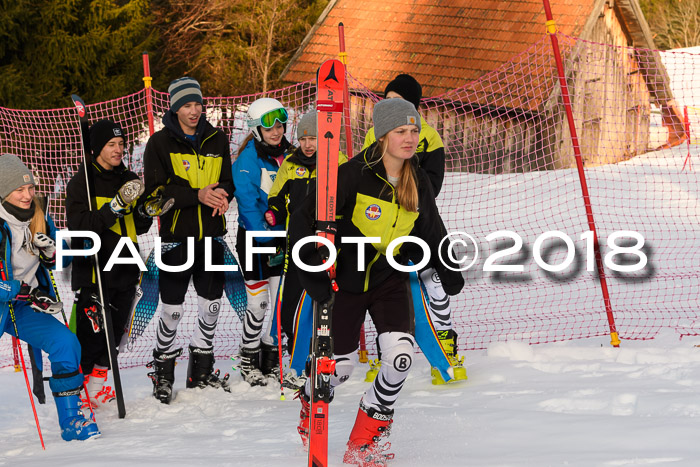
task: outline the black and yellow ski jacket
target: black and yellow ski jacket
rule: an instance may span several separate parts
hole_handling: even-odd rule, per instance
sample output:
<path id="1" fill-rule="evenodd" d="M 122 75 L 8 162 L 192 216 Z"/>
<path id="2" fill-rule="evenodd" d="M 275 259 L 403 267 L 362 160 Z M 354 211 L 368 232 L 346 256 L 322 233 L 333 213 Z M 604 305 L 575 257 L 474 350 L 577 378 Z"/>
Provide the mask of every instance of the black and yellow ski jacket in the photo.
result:
<path id="1" fill-rule="evenodd" d="M 112 170 L 106 170 L 97 163 L 92 163 L 92 172 L 94 179 L 92 197 L 93 211 L 90 212 L 87 195 L 85 169 L 83 163 L 67 185 L 65 203 L 68 230 L 85 230 L 94 232 L 99 235 L 101 242 L 98 258 L 101 268 L 105 266 L 121 237 L 129 237 L 138 250 L 137 235 L 147 233 L 153 220 L 136 214 L 134 210 L 120 218 L 111 209 L 109 204 L 123 184 L 138 177 L 135 173 L 129 170 L 122 164 Z M 110 272 L 104 272 L 105 283 L 112 289 L 118 289 L 138 283 L 140 272 L 138 266 L 131 264 L 116 264 Z M 75 256 L 73 260 L 71 284 L 73 290 L 97 285 L 91 257 Z M 71 240 L 71 249 L 84 249 L 87 239 L 75 238 Z M 121 256 L 130 257 L 127 252 L 123 252 Z"/>
<path id="2" fill-rule="evenodd" d="M 418 212 L 409 212 L 398 204 L 395 188 L 388 180 L 383 164 L 374 154 L 375 143 L 340 167 L 338 173 L 336 214 L 337 222 L 337 232 L 335 244 L 338 254 L 336 265 L 336 280 L 340 289 L 354 293 L 363 293 L 376 287 L 392 275 L 400 273 L 389 264 L 386 257 L 386 250 L 389 243 L 398 237 L 409 235 L 421 238 L 429 245 L 432 258 L 437 258 L 439 245 L 446 232 L 444 225 L 438 213 L 431 184 L 426 173 L 415 165 L 418 181 L 419 203 Z M 290 245 L 305 237 L 314 235 L 315 198 L 316 194 L 314 186 L 301 206 L 292 213 L 289 229 Z M 324 272 L 312 273 L 300 270 L 300 279 L 304 287 L 314 300 L 323 301 L 328 298 L 330 289 L 328 274 Z M 451 295 L 457 294 L 465 284 L 460 272 L 451 271 L 438 260 L 431 262 L 436 268 L 446 292 Z M 363 268 L 358 267 L 359 254 L 357 245 L 341 242 L 343 237 L 380 237 L 380 243 L 361 245 L 364 255 Z M 300 255 L 305 264 L 318 265 L 322 263 L 314 243 L 301 248 Z M 409 259 L 418 262 L 421 258 L 409 258 L 404 245 L 394 250 L 394 259 L 400 264 L 408 264 Z M 445 241 L 442 257 L 447 258 Z"/>
<path id="3" fill-rule="evenodd" d="M 230 145 L 225 133 L 209 124 L 203 114 L 197 128 L 195 142 L 191 142 L 180 128 L 176 115 L 169 110 L 163 117 L 164 128 L 151 136 L 146 146 L 144 157 L 144 179 L 146 187 L 146 193 L 150 193 L 160 185 L 166 186 L 162 197 L 175 199 L 175 203 L 172 209 L 160 218 L 160 235 L 163 242 L 180 242 L 191 236 L 200 241 L 207 236 L 212 237 L 223 236 L 226 232 L 226 221 L 223 215 L 212 217 L 213 209 L 201 203 L 198 198 L 198 190 L 218 181 L 218 187 L 227 191 L 229 201 L 233 199 L 234 189 L 231 171 Z"/>
<path id="4" fill-rule="evenodd" d="M 278 171 L 273 185 L 268 195 L 268 206 L 275 216 L 276 224 L 288 226 L 289 214 L 298 207 L 310 192 L 311 186 L 315 184 L 316 176 L 316 153 L 309 157 L 305 156 L 297 147 L 284 161 Z M 347 161 L 347 156 L 341 152 L 339 156 L 339 166 Z"/>
<path id="5" fill-rule="evenodd" d="M 443 183 L 445 170 L 445 152 L 443 143 L 437 131 L 429 125 L 423 117 L 421 117 L 421 130 L 419 136 L 419 144 L 416 150 L 416 154 L 418 158 L 418 165 L 427 173 L 433 188 L 436 198 L 439 194 Z M 376 140 L 373 127 L 368 130 L 366 135 L 363 150 L 373 144 Z"/>

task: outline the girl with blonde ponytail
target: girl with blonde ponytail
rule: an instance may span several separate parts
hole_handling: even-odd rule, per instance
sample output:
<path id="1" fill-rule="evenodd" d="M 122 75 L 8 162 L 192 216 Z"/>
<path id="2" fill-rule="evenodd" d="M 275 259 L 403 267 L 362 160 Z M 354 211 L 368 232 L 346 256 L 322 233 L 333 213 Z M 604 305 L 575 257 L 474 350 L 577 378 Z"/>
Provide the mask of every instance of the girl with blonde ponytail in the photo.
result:
<path id="1" fill-rule="evenodd" d="M 376 141 L 338 169 L 336 209 L 337 229 L 336 244 L 337 254 L 335 279 L 340 291 L 332 292 L 327 272 L 299 271 L 299 280 L 313 300 L 321 304 L 333 300 L 333 319 L 331 325 L 336 365 L 331 381 L 332 389 L 349 379 L 356 361 L 361 328 L 368 310 L 377 331 L 382 364 L 377 376 L 363 396 L 343 461 L 347 463 L 363 465 L 371 459 L 387 459 L 389 455 L 383 452 L 388 446 L 380 444 L 387 435 L 393 416 L 393 407 L 410 369 L 414 347 L 412 305 L 408 286 L 409 275 L 391 265 L 423 262 L 401 244 L 388 252 L 388 246 L 393 240 L 410 235 L 419 238 L 428 245 L 431 257 L 437 258 L 441 240 L 445 230 L 438 213 L 431 184 L 425 171 L 417 167 L 416 153 L 422 121 L 413 104 L 400 98 L 382 100 L 375 105 L 373 117 Z M 313 190 L 301 206 L 292 213 L 289 228 L 290 246 L 315 233 L 315 194 Z M 450 262 L 451 271 L 446 265 L 439 265 L 437 271 L 448 294 L 458 294 L 465 283 L 455 264 Z M 309 437 L 309 412 L 310 378 L 300 392 L 301 409 L 298 430 L 304 443 Z M 314 244 L 308 243 L 299 249 L 299 257 L 304 264 L 314 266 L 321 264 L 321 258 Z M 357 242 L 357 237 L 365 237 L 365 242 Z"/>

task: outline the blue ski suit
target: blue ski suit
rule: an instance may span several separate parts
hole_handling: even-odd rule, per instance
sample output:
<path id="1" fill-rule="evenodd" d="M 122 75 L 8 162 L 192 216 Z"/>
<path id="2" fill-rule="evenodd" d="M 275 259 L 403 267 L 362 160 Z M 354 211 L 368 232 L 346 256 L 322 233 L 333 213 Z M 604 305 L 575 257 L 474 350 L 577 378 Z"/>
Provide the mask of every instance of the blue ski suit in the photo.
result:
<path id="1" fill-rule="evenodd" d="M 12 234 L 5 218 L 0 217 L 0 262 L 5 280 L 0 280 L 0 336 L 6 333 L 19 338 L 29 344 L 35 349 L 40 349 L 48 354 L 51 365 L 52 376 L 49 380 L 50 389 L 55 393 L 72 390 L 83 385 L 83 377 L 79 370 L 81 350 L 77 337 L 63 324 L 51 315 L 34 311 L 27 302 L 13 300 L 20 290 L 22 282 L 13 279 L 12 252 Z M 35 273 L 40 287 L 54 296 L 48 270 L 41 264 Z M 47 216 L 48 235 L 55 240 L 56 228 L 51 218 Z M 14 324 L 10 312 L 11 305 L 16 319 Z M 41 362 L 41 356 L 37 354 L 37 363 Z M 15 331 L 15 324 L 19 335 Z"/>

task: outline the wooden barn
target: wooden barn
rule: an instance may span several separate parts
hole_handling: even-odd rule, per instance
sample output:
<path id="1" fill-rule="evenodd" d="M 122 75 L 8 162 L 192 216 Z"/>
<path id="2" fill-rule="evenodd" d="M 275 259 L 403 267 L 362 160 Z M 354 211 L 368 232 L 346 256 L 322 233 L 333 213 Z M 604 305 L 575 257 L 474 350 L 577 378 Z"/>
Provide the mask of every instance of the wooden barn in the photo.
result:
<path id="1" fill-rule="evenodd" d="M 344 24 L 351 88 L 351 116 L 356 148 L 371 123 L 372 94 L 382 96 L 386 84 L 398 74 L 409 73 L 423 85 L 422 115 L 440 132 L 446 147 L 448 169 L 481 173 L 505 173 L 573 167 L 575 163 L 550 41 L 546 33 L 544 8 L 541 0 L 379 0 L 332 0 L 283 73 L 283 79 L 289 83 L 312 80 L 321 61 L 338 56 L 338 23 Z M 637 0 L 551 0 L 584 163 L 589 166 L 618 162 L 655 148 L 649 148 L 649 129 L 652 106 L 660 110 L 669 133 L 668 145 L 675 145 L 686 139 L 681 114 L 675 105 L 666 74 Z"/>

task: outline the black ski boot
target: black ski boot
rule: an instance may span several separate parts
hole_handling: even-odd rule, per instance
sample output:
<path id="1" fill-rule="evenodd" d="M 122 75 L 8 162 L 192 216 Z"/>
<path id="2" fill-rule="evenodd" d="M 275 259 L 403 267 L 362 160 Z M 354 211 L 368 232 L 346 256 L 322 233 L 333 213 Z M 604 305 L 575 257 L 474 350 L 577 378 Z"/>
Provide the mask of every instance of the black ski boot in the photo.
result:
<path id="1" fill-rule="evenodd" d="M 190 357 L 189 359 L 186 388 L 199 388 L 212 387 L 221 388 L 230 393 L 230 387 L 228 381 L 229 377 L 228 373 L 221 379 L 219 370 L 214 371 L 213 367 L 215 362 L 213 349 L 206 349 L 189 346 Z"/>
<path id="2" fill-rule="evenodd" d="M 240 361 L 239 368 L 243 379 L 252 386 L 267 386 L 267 381 L 260 369 L 260 347 L 254 349 L 240 348 Z"/>
<path id="3" fill-rule="evenodd" d="M 155 371 L 148 373 L 153 383 L 153 396 L 162 403 L 170 405 L 173 395 L 172 387 L 174 382 L 174 369 L 176 360 L 182 353 L 182 348 L 167 352 L 159 352 L 154 349 L 153 354 L 154 360 L 147 364 L 147 368 L 155 368 Z"/>
<path id="4" fill-rule="evenodd" d="M 261 361 L 260 370 L 264 376 L 273 378 L 279 381 L 279 350 L 278 346 L 269 344 L 261 343 Z"/>

